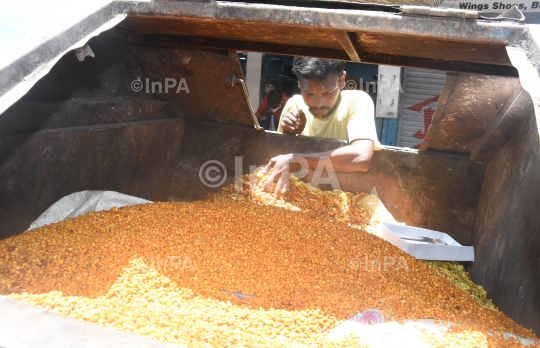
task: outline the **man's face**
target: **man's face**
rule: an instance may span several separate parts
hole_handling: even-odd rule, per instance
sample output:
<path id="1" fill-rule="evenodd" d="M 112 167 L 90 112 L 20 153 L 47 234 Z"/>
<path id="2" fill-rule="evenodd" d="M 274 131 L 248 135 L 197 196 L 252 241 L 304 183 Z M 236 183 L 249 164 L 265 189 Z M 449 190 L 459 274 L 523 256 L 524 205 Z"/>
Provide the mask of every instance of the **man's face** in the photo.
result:
<path id="1" fill-rule="evenodd" d="M 328 114 L 330 110 L 334 107 L 339 97 L 339 93 L 345 82 L 345 73 L 344 71 L 341 77 L 334 75 L 327 76 L 326 80 L 321 81 L 315 80 L 310 80 L 299 77 L 299 85 L 304 101 L 314 116 L 322 118 Z"/>

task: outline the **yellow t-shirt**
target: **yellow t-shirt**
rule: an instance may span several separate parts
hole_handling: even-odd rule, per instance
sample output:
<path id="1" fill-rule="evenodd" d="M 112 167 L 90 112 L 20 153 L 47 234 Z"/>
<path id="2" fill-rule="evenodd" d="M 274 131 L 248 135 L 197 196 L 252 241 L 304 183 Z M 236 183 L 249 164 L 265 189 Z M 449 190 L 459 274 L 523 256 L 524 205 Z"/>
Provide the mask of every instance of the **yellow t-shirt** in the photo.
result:
<path id="1" fill-rule="evenodd" d="M 375 150 L 381 150 L 381 145 L 378 139 L 376 129 L 374 117 L 374 105 L 372 99 L 367 93 L 357 90 L 348 90 L 346 91 L 341 91 L 341 100 L 335 110 L 329 115 L 321 119 L 316 117 L 310 112 L 301 95 L 296 95 L 289 99 L 282 111 L 281 120 L 283 120 L 283 115 L 289 112 L 303 110 L 307 119 L 306 126 L 300 135 L 344 140 L 350 143 L 355 140 L 364 139 L 368 139 L 373 141 Z M 281 121 L 277 132 L 283 132 Z"/>

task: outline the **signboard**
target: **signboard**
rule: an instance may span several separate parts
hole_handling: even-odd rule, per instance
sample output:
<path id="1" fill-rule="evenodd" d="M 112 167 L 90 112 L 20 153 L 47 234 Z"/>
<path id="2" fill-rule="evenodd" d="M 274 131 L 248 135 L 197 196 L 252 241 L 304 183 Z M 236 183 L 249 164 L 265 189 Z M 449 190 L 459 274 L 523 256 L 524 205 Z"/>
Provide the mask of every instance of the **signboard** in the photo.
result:
<path id="1" fill-rule="evenodd" d="M 515 4 L 521 12 L 540 12 L 540 0 L 509 0 L 495 1 L 491 0 L 487 1 L 477 0 L 445 0 L 439 7 L 467 10 L 475 10 L 488 13 L 501 13 L 509 9 Z"/>

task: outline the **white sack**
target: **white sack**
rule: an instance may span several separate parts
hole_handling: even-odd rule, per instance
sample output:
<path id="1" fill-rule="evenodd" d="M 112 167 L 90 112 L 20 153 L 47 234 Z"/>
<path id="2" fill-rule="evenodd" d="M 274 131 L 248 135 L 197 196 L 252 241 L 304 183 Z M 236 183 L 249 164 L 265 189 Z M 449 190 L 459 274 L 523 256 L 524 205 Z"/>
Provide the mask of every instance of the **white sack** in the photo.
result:
<path id="1" fill-rule="evenodd" d="M 136 197 L 119 193 L 114 191 L 95 191 L 87 190 L 73 193 L 60 199 L 39 216 L 30 226 L 28 230 L 30 230 L 50 224 L 59 222 L 68 218 L 76 217 L 87 213 L 108 210 L 114 207 L 118 208 L 123 206 L 127 206 L 148 203 L 152 203 L 151 201 Z"/>

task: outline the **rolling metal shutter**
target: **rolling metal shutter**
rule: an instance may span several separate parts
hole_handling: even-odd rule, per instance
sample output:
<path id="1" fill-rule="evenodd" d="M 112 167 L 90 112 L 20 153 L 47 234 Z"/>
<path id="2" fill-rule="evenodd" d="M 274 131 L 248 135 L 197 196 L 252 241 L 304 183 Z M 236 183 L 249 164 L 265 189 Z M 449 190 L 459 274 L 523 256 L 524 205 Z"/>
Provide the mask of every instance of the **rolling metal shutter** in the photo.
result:
<path id="1" fill-rule="evenodd" d="M 433 115 L 437 105 L 437 101 L 445 81 L 446 76 L 445 72 L 420 69 L 404 68 L 403 83 L 403 92 L 401 97 L 399 114 L 400 119 L 398 133 L 397 146 L 414 148 L 418 149 L 432 120 Z"/>

